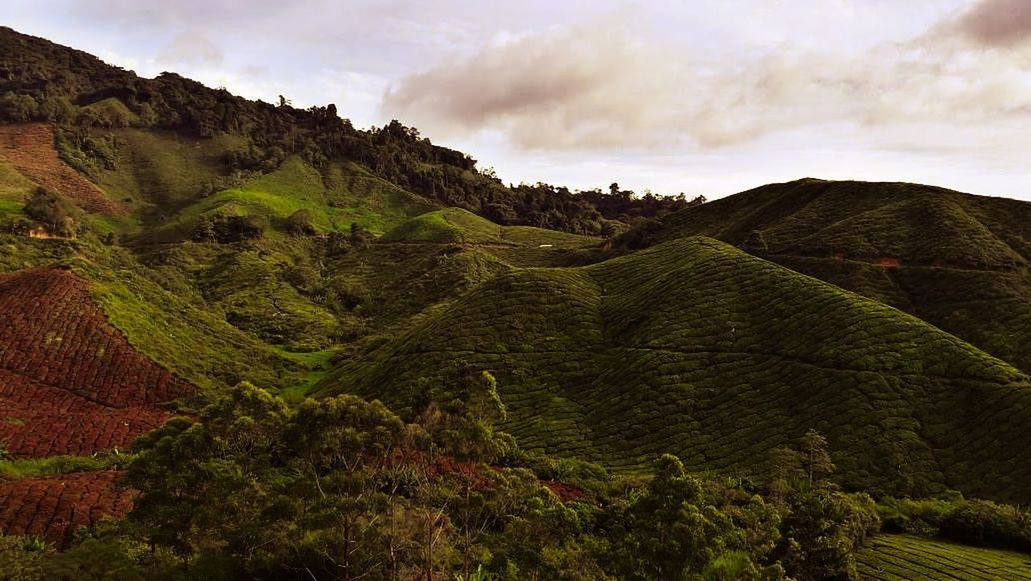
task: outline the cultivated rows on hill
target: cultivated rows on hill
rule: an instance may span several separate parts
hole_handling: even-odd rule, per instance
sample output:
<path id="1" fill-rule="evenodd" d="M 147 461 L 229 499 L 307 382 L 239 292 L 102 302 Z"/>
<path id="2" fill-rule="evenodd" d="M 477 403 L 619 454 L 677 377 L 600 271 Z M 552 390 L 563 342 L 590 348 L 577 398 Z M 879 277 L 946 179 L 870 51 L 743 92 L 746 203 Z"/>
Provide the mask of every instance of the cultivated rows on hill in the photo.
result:
<path id="1" fill-rule="evenodd" d="M 85 281 L 70 272 L 54 268 L 38 268 L 0 276 L 0 443 L 14 458 L 40 458 L 57 455 L 85 455 L 113 448 L 127 448 L 136 436 L 163 423 L 170 414 L 157 404 L 191 393 L 194 388 L 135 351 L 92 302 Z M 113 485 L 117 472 L 98 472 L 0 482 L 0 530 L 8 534 L 36 534 L 60 544 L 67 544 L 75 527 L 94 522 L 103 515 L 121 515 L 128 509 L 129 497 Z"/>
<path id="2" fill-rule="evenodd" d="M 1017 370 L 903 313 L 754 258 L 713 240 L 682 240 L 586 268 L 518 270 L 487 283 L 401 339 L 342 369 L 321 391 L 352 390 L 380 397 L 403 399 L 403 387 L 421 380 L 450 382 L 463 364 L 495 373 L 512 416 L 507 427 L 526 445 L 632 468 L 663 452 L 675 452 L 696 470 L 755 471 L 772 448 L 789 443 L 811 427 L 828 434 L 845 482 L 877 493 L 924 494 L 952 487 L 991 497 L 1022 499 L 1030 462 L 1020 437 L 1031 423 L 1031 391 Z"/>
<path id="3" fill-rule="evenodd" d="M 804 273 L 905 310 L 1027 371 L 1031 371 L 1031 352 L 1025 347 L 1031 339 L 1031 276 L 1028 269 L 1031 247 L 1031 204 L 1016 200 L 975 196 L 929 186 L 895 183 L 829 182 L 812 179 L 769 185 L 679 212 L 631 231 L 619 242 L 635 249 L 658 242 L 693 235 L 711 236 Z"/>
<path id="4" fill-rule="evenodd" d="M 1031 562 L 1029 555 L 999 550 L 978 548 L 925 538 L 899 535 L 882 535 L 873 539 L 870 545 L 859 556 L 859 572 L 863 578 L 890 581 L 934 579 L 950 579 L 964 581 L 1002 581 L 1031 580 Z"/>
<path id="5" fill-rule="evenodd" d="M 0 158 L 11 163 L 21 173 L 36 183 L 65 195 L 85 211 L 113 216 L 125 215 L 126 211 L 124 207 L 108 198 L 102 190 L 61 160 L 54 146 L 54 133 L 50 126 L 40 123 L 30 124 L 0 125 Z"/>
<path id="6" fill-rule="evenodd" d="M 61 547 L 67 547 L 71 542 L 76 528 L 95 524 L 105 517 L 121 517 L 128 513 L 132 504 L 133 491 L 120 488 L 116 482 L 120 474 L 116 471 L 106 471 L 74 473 L 36 478 L 26 478 L 8 481 L 0 480 L 0 530 L 8 534 L 34 535 L 45 538 Z"/>

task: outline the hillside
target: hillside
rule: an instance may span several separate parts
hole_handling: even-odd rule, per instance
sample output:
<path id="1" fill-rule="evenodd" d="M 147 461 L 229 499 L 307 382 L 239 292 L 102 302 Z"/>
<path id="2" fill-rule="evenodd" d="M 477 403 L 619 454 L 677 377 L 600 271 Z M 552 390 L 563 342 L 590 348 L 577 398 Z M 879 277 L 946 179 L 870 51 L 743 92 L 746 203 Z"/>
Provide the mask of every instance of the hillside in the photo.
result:
<path id="1" fill-rule="evenodd" d="M 397 121 L 369 130 L 356 129 L 330 105 L 305 109 L 244 99 L 167 72 L 148 80 L 75 50 L 0 27 L 0 579 L 11 569 L 26 578 L 758 579 L 963 578 L 1019 577 L 1031 551 L 1031 447 L 1031 220 L 1031 204 L 916 185 L 805 180 L 773 184 L 710 203 L 620 190 L 576 192 L 543 183 L 507 185 L 466 154 L 438 146 Z"/>
<path id="2" fill-rule="evenodd" d="M 686 199 L 648 195 L 639 200 L 595 191 L 579 193 L 546 184 L 508 186 L 491 172 L 478 171 L 475 160 L 466 154 L 433 144 L 416 130 L 394 121 L 380 128 L 362 131 L 338 116 L 336 105 L 297 110 L 284 99 L 278 104 L 247 100 L 168 72 L 150 80 L 103 62 L 94 56 L 0 26 L 0 121 L 8 123 L 39 121 L 58 124 L 64 160 L 130 199 L 175 199 L 183 182 L 203 182 L 217 159 L 218 178 L 236 173 L 272 170 L 293 154 L 320 168 L 329 161 L 344 161 L 361 166 L 376 177 L 445 207 L 460 207 L 504 225 L 541 226 L 581 234 L 598 235 L 610 221 L 620 225 L 619 216 L 653 217 L 688 205 Z M 100 174 L 136 155 L 114 151 L 125 142 L 142 154 L 137 160 L 142 173 L 100 178 Z M 155 142 L 132 128 L 157 133 L 159 139 L 200 145 L 195 153 L 150 150 Z M 182 158 L 201 157 L 198 176 L 183 175 Z M 131 191 L 138 177 L 146 183 L 157 177 L 160 186 L 155 192 Z M 213 156 L 212 140 L 224 148 Z"/>
<path id="3" fill-rule="evenodd" d="M 136 437 L 163 424 L 172 414 L 160 404 L 196 393 L 196 388 L 139 354 L 110 323 L 91 298 L 84 280 L 63 269 L 35 269 L 0 276 L 0 436 L 4 452 L 16 459 L 40 459 L 57 456 L 87 456 L 114 449 L 128 449 Z M 128 494 L 115 488 L 116 473 L 100 472 L 0 481 L 0 528 L 9 534 L 36 534 L 62 545 L 70 543 L 75 527 L 95 522 L 105 515 L 124 515 L 130 503 Z"/>
<path id="4" fill-rule="evenodd" d="M 925 494 L 948 487 L 997 498 L 1022 499 L 1021 471 L 1028 461 L 1019 445 L 1007 444 L 1030 420 L 1031 387 L 1017 370 L 912 317 L 704 238 L 669 242 L 632 255 L 583 268 L 518 270 L 491 280 L 396 341 L 345 365 L 318 392 L 353 391 L 404 404 L 406 395 L 389 386 L 411 385 L 417 392 L 450 380 L 463 364 L 495 373 L 512 417 L 506 426 L 525 445 L 631 468 L 660 452 L 673 451 L 695 470 L 754 471 L 770 451 L 812 427 L 827 433 L 844 481 L 856 488 L 903 494 Z M 969 417 L 969 404 L 978 401 L 978 417 Z"/>
<path id="5" fill-rule="evenodd" d="M 943 578 L 975 579 L 989 581 L 1010 581 L 1031 579 L 1031 559 L 1023 553 L 971 547 L 937 540 L 911 536 L 889 535 L 877 539 L 861 554 L 859 570 L 864 579 L 883 580 L 913 580 Z"/>
<path id="6" fill-rule="evenodd" d="M 731 243 L 753 254 L 909 312 L 1025 370 L 1031 370 L 1031 352 L 1025 347 L 1031 339 L 1031 274 L 1027 268 L 1031 250 L 1031 204 L 1015 200 L 975 196 L 929 186 L 893 183 L 833 182 L 809 179 L 761 187 L 677 213 L 627 233 L 618 242 L 625 248 L 638 248 L 683 236 L 706 235 Z"/>

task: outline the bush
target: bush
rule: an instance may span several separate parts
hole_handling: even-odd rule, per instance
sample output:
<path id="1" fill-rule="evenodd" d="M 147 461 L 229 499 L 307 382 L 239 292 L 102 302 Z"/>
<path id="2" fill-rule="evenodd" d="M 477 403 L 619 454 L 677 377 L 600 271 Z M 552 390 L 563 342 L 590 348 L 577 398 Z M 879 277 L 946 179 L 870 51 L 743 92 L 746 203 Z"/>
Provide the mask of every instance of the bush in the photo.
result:
<path id="1" fill-rule="evenodd" d="M 310 236 L 316 233 L 311 213 L 308 209 L 300 209 L 293 213 L 286 219 L 285 224 L 286 231 L 292 235 L 301 236 Z"/>
<path id="2" fill-rule="evenodd" d="M 939 531 L 940 535 L 947 539 L 968 544 L 1026 551 L 1031 551 L 1031 514 L 1013 506 L 1001 505 L 992 502 L 980 500 L 970 500 L 962 503 L 942 520 Z"/>
<path id="3" fill-rule="evenodd" d="M 198 226 L 194 234 L 194 239 L 198 241 L 216 241 L 220 243 L 230 243 L 259 238 L 263 235 L 268 221 L 259 216 L 218 215 L 204 218 Z"/>
<path id="4" fill-rule="evenodd" d="M 72 206 L 58 193 L 41 188 L 37 188 L 30 196 L 24 208 L 24 213 L 31 218 L 41 224 L 52 234 L 59 236 L 70 237 L 74 235 L 75 229 L 75 221 L 72 216 L 73 212 Z"/>

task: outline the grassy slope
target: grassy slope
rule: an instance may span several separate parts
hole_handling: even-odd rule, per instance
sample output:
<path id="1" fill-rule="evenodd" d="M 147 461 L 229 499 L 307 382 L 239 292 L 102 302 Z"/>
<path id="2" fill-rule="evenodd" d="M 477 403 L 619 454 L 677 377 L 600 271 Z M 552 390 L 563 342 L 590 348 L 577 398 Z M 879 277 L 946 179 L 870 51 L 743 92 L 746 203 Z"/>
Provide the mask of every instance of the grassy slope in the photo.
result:
<path id="1" fill-rule="evenodd" d="M 93 281 L 91 291 L 113 325 L 124 333 L 133 346 L 162 365 L 201 387 L 209 388 L 230 385 L 243 380 L 270 387 L 287 386 L 303 377 L 305 369 L 256 339 L 228 324 L 225 319 L 162 287 L 146 276 L 143 270 L 130 264 L 122 263 L 126 268 L 117 268 L 97 262 L 79 262 L 77 271 Z"/>
<path id="2" fill-rule="evenodd" d="M 763 462 L 767 450 L 790 441 L 811 427 L 828 434 L 845 483 L 873 491 L 919 494 L 950 487 L 995 498 L 1024 499 L 1028 454 L 1018 443 L 1031 417 L 1031 389 L 1017 370 L 910 316 L 707 239 L 685 239 L 589 267 L 517 270 L 482 285 L 448 308 L 434 314 L 412 332 L 343 367 L 318 388 L 323 393 L 346 390 L 403 401 L 398 390 L 451 379 L 462 362 L 496 373 L 512 414 L 508 427 L 526 445 L 632 467 L 663 451 L 677 452 L 692 468 L 747 472 Z M 977 417 L 968 411 L 976 400 Z"/>
<path id="3" fill-rule="evenodd" d="M 103 171 L 98 184 L 116 198 L 133 200 L 132 207 L 138 212 L 153 214 L 171 211 L 197 198 L 225 173 L 222 157 L 225 153 L 244 147 L 243 141 L 236 137 L 224 135 L 211 139 L 187 138 L 170 131 L 131 129 L 120 129 L 111 132 L 118 145 L 115 169 Z"/>
<path id="4" fill-rule="evenodd" d="M 27 197 L 34 187 L 33 183 L 15 170 L 11 165 L 0 161 L 0 219 L 14 219 L 23 217 L 21 210 Z"/>
<path id="5" fill-rule="evenodd" d="M 1031 338 L 1031 272 L 1027 269 L 1031 250 L 1031 204 L 1014 200 L 973 196 L 934 187 L 892 183 L 801 181 L 766 186 L 668 216 L 658 227 L 639 228 L 622 239 L 625 244 L 641 246 L 682 236 L 703 235 L 718 238 L 788 267 L 910 312 L 1025 370 L 1031 370 L 1031 352 L 1025 348 Z M 902 266 L 888 269 L 879 265 L 881 259 L 897 259 Z"/>
<path id="6" fill-rule="evenodd" d="M 859 556 L 859 571 L 863 578 L 889 581 L 931 579 L 949 579 L 994 581 L 1011 580 L 1031 580 L 1031 555 L 1001 550 L 972 547 L 938 540 L 906 535 L 882 535 L 874 538 Z"/>
<path id="7" fill-rule="evenodd" d="M 314 226 L 318 232 L 348 231 L 352 223 L 360 224 L 374 233 L 380 233 L 398 223 L 435 207 L 432 203 L 373 177 L 354 164 L 333 164 L 322 173 L 297 157 L 287 159 L 276 171 L 249 180 L 237 187 L 221 191 L 191 204 L 163 223 L 147 236 L 146 240 L 167 242 L 190 238 L 202 218 L 217 215 L 247 215 L 263 217 L 275 229 L 294 212 L 304 209 L 310 212 Z"/>

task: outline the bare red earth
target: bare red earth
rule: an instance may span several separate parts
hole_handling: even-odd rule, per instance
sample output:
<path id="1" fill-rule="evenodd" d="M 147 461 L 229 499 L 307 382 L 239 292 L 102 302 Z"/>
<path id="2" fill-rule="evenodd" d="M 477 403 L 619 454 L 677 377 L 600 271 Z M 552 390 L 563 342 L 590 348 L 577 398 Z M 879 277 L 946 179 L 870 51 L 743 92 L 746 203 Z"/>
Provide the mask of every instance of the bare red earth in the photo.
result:
<path id="1" fill-rule="evenodd" d="M 38 268 L 0 276 L 0 445 L 17 458 L 36 458 L 57 455 L 85 455 L 111 448 L 128 448 L 137 436 L 165 422 L 170 414 L 159 404 L 193 392 L 195 388 L 136 351 L 91 299 L 86 281 L 68 271 L 56 268 Z M 113 485 L 118 473 L 106 471 L 4 481 L 0 480 L 0 532 L 39 535 L 63 548 L 70 542 L 75 528 L 93 523 L 103 516 L 123 516 L 131 507 L 132 494 Z"/>
<path id="2" fill-rule="evenodd" d="M 109 199 L 101 189 L 60 159 L 54 145 L 54 135 L 51 126 L 41 123 L 30 123 L 0 126 L 0 158 L 10 163 L 21 173 L 31 180 L 42 186 L 60 193 L 88 212 L 116 216 L 124 215 L 128 212 L 124 206 Z"/>
<path id="3" fill-rule="evenodd" d="M 4 481 L 0 481 L 0 530 L 12 535 L 33 535 L 41 537 L 61 548 L 67 547 L 73 539 L 74 530 L 79 527 L 92 525 L 106 517 L 122 517 L 131 509 L 133 491 L 117 487 L 116 481 L 120 474 L 116 471 L 100 471 Z"/>

